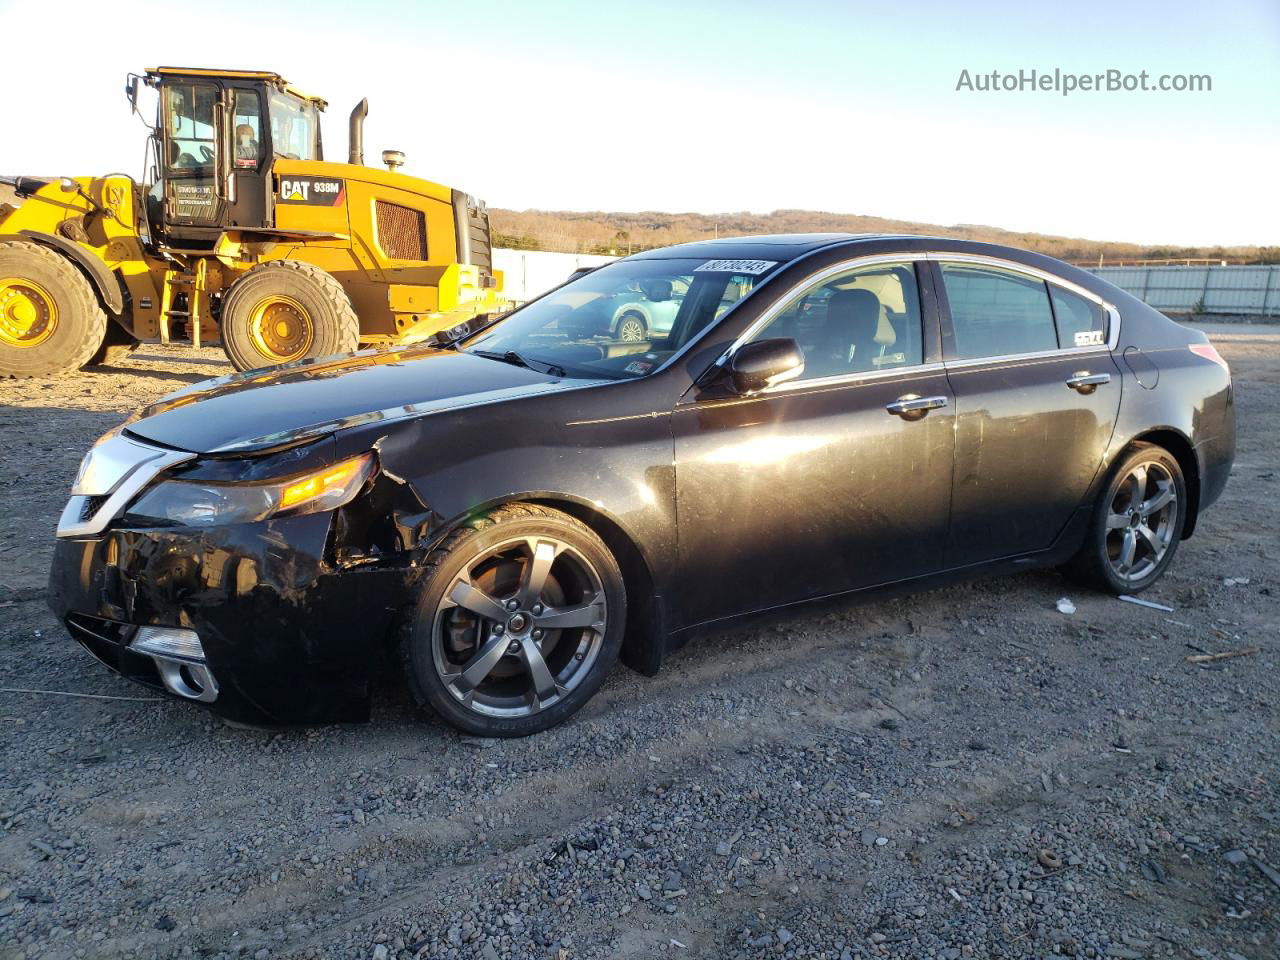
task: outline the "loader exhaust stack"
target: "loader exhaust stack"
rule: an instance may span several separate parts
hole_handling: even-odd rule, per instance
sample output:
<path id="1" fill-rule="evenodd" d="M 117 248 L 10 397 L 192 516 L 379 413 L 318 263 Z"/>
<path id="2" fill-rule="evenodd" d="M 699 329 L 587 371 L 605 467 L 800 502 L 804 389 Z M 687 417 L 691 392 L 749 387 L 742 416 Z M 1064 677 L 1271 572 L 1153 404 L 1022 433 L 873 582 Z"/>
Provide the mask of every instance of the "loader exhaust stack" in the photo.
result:
<path id="1" fill-rule="evenodd" d="M 368 112 L 368 101 L 366 97 L 360 101 L 351 112 L 349 123 L 349 163 L 355 165 L 364 165 L 363 152 L 363 124 Z"/>

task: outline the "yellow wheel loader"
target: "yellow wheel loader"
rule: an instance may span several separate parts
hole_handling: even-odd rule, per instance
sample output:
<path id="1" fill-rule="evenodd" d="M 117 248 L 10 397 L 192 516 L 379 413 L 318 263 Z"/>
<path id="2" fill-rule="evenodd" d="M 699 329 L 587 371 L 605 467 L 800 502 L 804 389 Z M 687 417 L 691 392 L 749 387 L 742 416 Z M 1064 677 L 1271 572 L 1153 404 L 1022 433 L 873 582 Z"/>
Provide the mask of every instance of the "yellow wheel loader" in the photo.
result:
<path id="1" fill-rule="evenodd" d="M 123 173 L 94 177 L 2 177 L 22 202 L 0 204 L 0 376 L 46 376 L 112 360 L 143 340 L 185 339 L 197 345 L 220 341 L 233 364 L 241 370 L 356 349 L 361 344 L 414 342 L 447 330 L 459 335 L 471 322 L 504 309 L 500 274 L 493 270 L 486 207 L 463 192 L 397 172 L 404 155 L 385 150 L 386 170 L 363 165 L 362 130 L 367 100 L 352 111 L 348 163 L 323 161 L 319 115 L 326 102 L 300 92 L 274 73 L 156 67 L 127 79 L 126 90 L 135 113 L 142 83 L 158 91 L 157 123 L 148 141 L 148 174 L 141 184 Z"/>

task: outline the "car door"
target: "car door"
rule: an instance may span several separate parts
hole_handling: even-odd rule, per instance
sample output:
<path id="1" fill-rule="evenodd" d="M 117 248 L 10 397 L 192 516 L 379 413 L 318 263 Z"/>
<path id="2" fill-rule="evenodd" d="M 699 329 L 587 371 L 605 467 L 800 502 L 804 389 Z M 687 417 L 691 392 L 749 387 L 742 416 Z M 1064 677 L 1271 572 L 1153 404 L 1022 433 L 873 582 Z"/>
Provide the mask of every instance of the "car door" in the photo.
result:
<path id="1" fill-rule="evenodd" d="M 1089 509 L 1083 498 L 1097 472 L 1114 429 L 1122 381 L 1108 347 L 1115 312 L 1092 293 L 1031 268 L 988 258 L 938 254 L 935 265 L 947 376 L 954 395 L 956 422 L 955 461 L 951 529 L 946 552 L 948 568 L 1043 550 L 1051 546 L 1077 509 Z"/>
<path id="2" fill-rule="evenodd" d="M 942 366 L 932 297 L 921 294 L 914 260 L 897 257 L 839 263 L 782 296 L 738 342 L 795 338 L 806 356 L 801 377 L 746 397 L 693 388 L 673 413 L 681 583 L 679 608 L 685 625 L 933 572 L 941 567 L 948 521 L 953 455 L 953 410 L 949 386 Z"/>

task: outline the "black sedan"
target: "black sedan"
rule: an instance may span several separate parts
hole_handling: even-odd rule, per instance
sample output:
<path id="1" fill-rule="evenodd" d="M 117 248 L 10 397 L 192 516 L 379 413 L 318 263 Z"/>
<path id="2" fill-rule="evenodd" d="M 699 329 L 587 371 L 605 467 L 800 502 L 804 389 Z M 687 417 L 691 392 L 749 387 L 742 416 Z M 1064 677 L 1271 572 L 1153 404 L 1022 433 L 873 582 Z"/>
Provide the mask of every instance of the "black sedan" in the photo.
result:
<path id="1" fill-rule="evenodd" d="M 366 719 L 372 667 L 393 650 L 418 701 L 461 729 L 497 737 L 532 733 L 562 721 L 589 700 L 617 659 L 649 675 L 694 628 L 799 602 L 1031 567 L 1059 566 L 1107 591 L 1134 594 L 1156 582 L 1226 483 L 1236 442 L 1231 374 L 1207 340 L 1087 272 L 1043 256 L 994 245 L 921 237 L 806 235 L 717 240 L 646 252 L 587 273 L 459 342 L 358 353 L 207 381 L 171 395 L 101 439 L 86 457 L 59 526 L 49 598 L 73 637 L 114 670 L 248 724 Z M 576 317 L 598 301 L 652 281 L 686 290 L 669 332 L 639 342 L 589 334 Z"/>

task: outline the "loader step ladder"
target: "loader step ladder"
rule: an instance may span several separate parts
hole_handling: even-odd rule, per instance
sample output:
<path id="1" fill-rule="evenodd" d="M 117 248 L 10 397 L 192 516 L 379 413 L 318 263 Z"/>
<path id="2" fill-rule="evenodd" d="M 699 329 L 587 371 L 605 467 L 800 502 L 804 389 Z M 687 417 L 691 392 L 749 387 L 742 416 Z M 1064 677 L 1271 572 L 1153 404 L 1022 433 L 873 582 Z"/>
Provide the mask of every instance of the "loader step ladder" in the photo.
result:
<path id="1" fill-rule="evenodd" d="M 171 342 L 170 319 L 185 319 L 192 346 L 201 347 L 201 323 L 207 309 L 207 259 L 202 257 L 195 260 L 194 269 L 189 265 L 180 265 L 180 269 L 171 270 L 166 274 L 160 308 L 160 325 L 161 343 L 167 345 Z M 176 309 L 174 305 L 178 296 L 186 294 L 186 309 Z"/>

